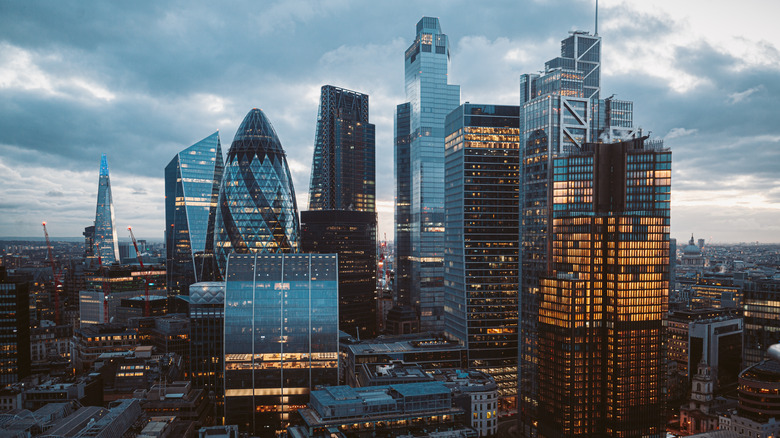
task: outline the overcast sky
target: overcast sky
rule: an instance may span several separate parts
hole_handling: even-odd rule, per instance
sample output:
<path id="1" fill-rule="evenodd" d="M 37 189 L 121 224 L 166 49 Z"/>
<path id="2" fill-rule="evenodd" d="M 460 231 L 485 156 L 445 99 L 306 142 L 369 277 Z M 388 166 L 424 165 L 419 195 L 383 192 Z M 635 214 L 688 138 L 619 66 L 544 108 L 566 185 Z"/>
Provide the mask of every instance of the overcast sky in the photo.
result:
<path id="1" fill-rule="evenodd" d="M 0 0 L 0 236 L 39 236 L 43 219 L 53 236 L 77 236 L 94 221 L 100 153 L 108 153 L 118 232 L 123 239 L 130 224 L 139 237 L 162 239 L 164 225 L 164 168 L 177 152 L 218 130 L 226 153 L 242 117 L 254 106 L 262 109 L 274 125 L 288 157 L 300 208 L 306 208 L 319 90 L 325 83 L 370 94 L 370 119 L 377 131 L 377 189 L 380 231 L 393 238 L 393 111 L 404 100 L 403 53 L 414 38 L 416 22 L 424 15 L 438 16 L 451 44 L 450 82 L 461 85 L 461 102 L 518 105 L 519 74 L 541 70 L 545 61 L 559 55 L 560 43 L 572 29 L 594 31 L 594 0 L 436 1 L 291 1 L 69 2 Z M 602 95 L 634 101 L 634 122 L 673 149 L 672 237 L 687 240 L 691 233 L 718 242 L 780 242 L 780 34 L 776 29 L 780 3 L 772 1 L 653 0 L 643 1 L 601 0 L 598 31 L 602 38 Z"/>

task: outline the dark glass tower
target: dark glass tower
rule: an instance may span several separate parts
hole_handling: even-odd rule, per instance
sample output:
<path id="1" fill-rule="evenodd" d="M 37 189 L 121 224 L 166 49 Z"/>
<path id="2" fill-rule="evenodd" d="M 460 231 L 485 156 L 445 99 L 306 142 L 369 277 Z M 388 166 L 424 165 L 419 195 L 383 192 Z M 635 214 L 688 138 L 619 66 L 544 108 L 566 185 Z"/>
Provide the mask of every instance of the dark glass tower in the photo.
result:
<path id="1" fill-rule="evenodd" d="M 30 296 L 27 282 L 15 282 L 7 277 L 6 268 L 0 265 L 0 385 L 5 386 L 18 381 L 30 375 L 31 363 L 30 348 Z"/>
<path id="2" fill-rule="evenodd" d="M 223 158 L 218 131 L 177 154 L 165 168 L 166 208 L 166 216 L 167 284 L 170 296 L 187 294 L 189 285 L 197 282 L 216 280 L 218 276 L 213 248 L 214 240 L 214 230 L 219 190 L 223 169 Z"/>
<path id="3" fill-rule="evenodd" d="M 394 168 L 396 181 L 395 194 L 395 234 L 394 238 L 395 248 L 395 288 L 394 305 L 400 308 L 412 309 L 414 307 L 411 297 L 411 175 L 409 146 L 411 141 L 410 128 L 411 104 L 405 103 L 397 106 L 395 117 L 395 153 Z"/>
<path id="4" fill-rule="evenodd" d="M 225 424 L 237 424 L 241 431 L 260 436 L 276 436 L 276 431 L 283 431 L 295 411 L 308 403 L 310 391 L 318 385 L 336 385 L 338 381 L 338 270 L 336 254 L 234 254 L 230 256 L 226 272 L 224 344 L 225 370 Z"/>
<path id="5" fill-rule="evenodd" d="M 247 115 L 238 129 L 227 155 L 219 196 L 214 237 L 214 249 L 219 270 L 223 274 L 229 253 L 245 253 L 254 252 L 269 253 L 286 252 L 291 253 L 298 252 L 300 242 L 299 235 L 300 231 L 297 204 L 292 180 L 284 151 L 272 125 L 261 110 L 254 108 Z"/>
<path id="6" fill-rule="evenodd" d="M 533 436 L 538 418 L 538 348 L 539 279 L 549 274 L 551 267 L 551 196 L 552 159 L 581 151 L 586 142 L 619 140 L 633 136 L 632 119 L 632 103 L 609 98 L 605 100 L 600 99 L 601 37 L 581 31 L 576 31 L 561 42 L 561 55 L 546 63 L 542 74 L 523 74 L 520 79 L 521 135 L 520 225 L 521 259 L 519 281 L 520 332 L 518 364 L 519 368 L 519 420 L 523 436 Z"/>
<path id="7" fill-rule="evenodd" d="M 377 220 L 375 210 L 375 127 L 369 122 L 369 95 L 326 85 L 321 89 L 309 198 L 309 210 L 301 213 L 301 244 L 303 253 L 337 253 L 339 265 L 339 329 L 354 336 L 371 337 L 376 335 L 376 237 Z"/>
<path id="8" fill-rule="evenodd" d="M 183 297 L 188 304 L 188 311 L 190 326 L 189 358 L 191 380 L 195 388 L 202 389 L 213 398 L 215 412 L 215 418 L 222 418 L 224 414 L 224 400 L 223 351 L 225 287 L 225 282 L 201 282 L 190 285 L 189 290 L 189 296 Z"/>
<path id="9" fill-rule="evenodd" d="M 409 281 L 399 287 L 409 287 L 409 300 L 417 311 L 420 319 L 420 330 L 441 332 L 444 328 L 444 157 L 444 124 L 446 115 L 459 105 L 460 86 L 447 84 L 447 73 L 450 59 L 447 35 L 442 33 L 438 18 L 424 17 L 417 23 L 415 39 L 406 51 L 404 55 L 406 96 L 409 106 L 400 105 L 396 117 L 396 140 L 404 138 L 403 129 L 408 107 L 409 166 L 401 167 L 402 162 L 396 164 L 397 197 L 408 194 L 409 239 L 408 254 L 402 246 L 397 249 L 397 257 L 401 264 L 409 262 Z M 396 143 L 396 155 L 403 155 L 408 145 Z M 406 228 L 405 222 L 397 222 L 397 227 Z M 406 210 L 398 214 L 403 221 Z M 399 185 L 409 182 L 408 189 Z M 402 290 L 397 294 L 405 300 Z M 406 230 L 399 230 L 399 234 L 403 234 Z"/>
<path id="10" fill-rule="evenodd" d="M 119 250 L 117 234 L 114 226 L 115 216 L 111 190 L 110 180 L 106 154 L 102 154 L 101 159 L 95 225 L 94 241 L 98 249 L 103 264 L 108 265 L 115 262 L 119 262 Z"/>
<path id="11" fill-rule="evenodd" d="M 666 433 L 663 411 L 665 374 L 664 322 L 668 308 L 671 152 L 659 142 L 649 142 L 643 137 L 623 142 L 585 144 L 580 152 L 553 159 L 553 182 L 551 202 L 550 273 L 539 278 L 538 350 L 538 437 L 600 436 L 605 437 L 663 437 Z"/>
<path id="12" fill-rule="evenodd" d="M 309 196 L 309 210 L 334 210 L 375 211 L 375 126 L 369 123 L 369 95 L 328 85 L 321 87 Z"/>
<path id="13" fill-rule="evenodd" d="M 445 332 L 465 344 L 468 352 L 468 367 L 492 374 L 499 388 L 499 412 L 515 411 L 517 390 L 518 294 L 519 158 L 519 106 L 463 104 L 449 114 L 446 120 L 445 181 L 446 228 L 445 235 Z"/>

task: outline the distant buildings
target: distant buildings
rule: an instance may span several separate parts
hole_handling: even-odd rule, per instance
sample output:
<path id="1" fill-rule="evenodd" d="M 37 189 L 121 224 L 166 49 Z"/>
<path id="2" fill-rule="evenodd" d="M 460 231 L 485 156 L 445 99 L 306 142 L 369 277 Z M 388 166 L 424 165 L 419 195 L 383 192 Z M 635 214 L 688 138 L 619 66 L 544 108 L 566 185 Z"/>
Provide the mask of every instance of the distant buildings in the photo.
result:
<path id="1" fill-rule="evenodd" d="M 309 401 L 309 393 L 318 385 L 334 385 L 338 383 L 338 268 L 336 254 L 232 254 L 226 267 L 224 352 L 225 424 L 237 424 L 242 431 L 264 436 L 275 436 L 275 431 L 285 429 L 292 413 Z"/>
<path id="2" fill-rule="evenodd" d="M 460 104 L 460 86 L 448 84 L 447 74 L 450 58 L 448 38 L 441 30 L 438 18 L 424 17 L 417 23 L 415 39 L 407 49 L 404 58 L 405 84 L 407 102 L 397 107 L 395 125 L 396 220 L 396 305 L 413 307 L 419 316 L 421 331 L 443 331 L 444 327 L 444 160 L 445 116 Z"/>
<path id="3" fill-rule="evenodd" d="M 214 257 L 214 234 L 217 204 L 224 165 L 219 133 L 216 132 L 178 153 L 165 168 L 165 203 L 166 225 L 165 232 L 167 285 L 171 296 L 187 295 L 189 285 L 195 282 L 217 280 L 219 275 Z"/>
<path id="4" fill-rule="evenodd" d="M 97 248 L 97 254 L 102 260 L 103 264 L 109 265 L 120 260 L 118 240 L 114 222 L 115 216 L 106 154 L 102 154 L 101 159 L 97 200 L 96 215 L 93 241 Z"/>
<path id="5" fill-rule="evenodd" d="M 219 205 L 217 210 L 214 249 L 220 272 L 224 275 L 229 253 L 292 253 L 300 251 L 300 230 L 297 203 L 286 155 L 271 123 L 260 109 L 254 108 L 248 113 L 237 131 L 227 155 L 219 196 Z"/>
<path id="6" fill-rule="evenodd" d="M 446 117 L 445 174 L 445 202 L 446 212 L 444 261 L 445 311 L 445 332 L 467 346 L 469 368 L 490 373 L 498 383 L 502 411 L 516 410 L 517 380 L 519 238 L 519 178 L 520 174 L 519 123 L 519 110 L 518 106 L 482 105 L 465 103 L 454 110 Z"/>
<path id="7" fill-rule="evenodd" d="M 376 336 L 376 270 L 377 218 L 375 210 L 375 126 L 369 123 L 369 96 L 329 85 L 324 85 L 321 91 L 309 194 L 309 211 L 301 212 L 301 249 L 307 253 L 338 254 L 339 270 L 339 329 L 355 336 L 370 337 Z"/>

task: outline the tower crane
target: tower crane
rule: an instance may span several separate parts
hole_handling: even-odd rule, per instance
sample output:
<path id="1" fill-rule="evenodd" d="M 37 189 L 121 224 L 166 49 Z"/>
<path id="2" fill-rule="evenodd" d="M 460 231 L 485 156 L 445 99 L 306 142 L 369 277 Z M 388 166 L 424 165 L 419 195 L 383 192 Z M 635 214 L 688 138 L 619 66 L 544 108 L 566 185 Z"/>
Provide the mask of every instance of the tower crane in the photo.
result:
<path id="1" fill-rule="evenodd" d="M 59 275 L 57 271 L 56 266 L 53 255 L 53 250 L 48 233 L 45 220 L 42 224 L 45 236 L 46 243 L 47 245 L 49 262 L 51 266 L 53 274 L 55 286 L 55 301 L 54 305 L 55 309 L 55 324 L 60 325 L 60 306 L 59 299 L 60 291 L 62 288 L 62 284 Z"/>
<path id="2" fill-rule="evenodd" d="M 139 250 L 136 239 L 134 235 L 130 226 L 128 226 L 128 230 L 130 234 L 141 270 L 144 272 L 145 284 L 145 299 L 144 316 L 149 317 L 151 312 L 150 312 L 149 289 L 149 274 L 146 270 L 143 263 L 142 256 Z"/>

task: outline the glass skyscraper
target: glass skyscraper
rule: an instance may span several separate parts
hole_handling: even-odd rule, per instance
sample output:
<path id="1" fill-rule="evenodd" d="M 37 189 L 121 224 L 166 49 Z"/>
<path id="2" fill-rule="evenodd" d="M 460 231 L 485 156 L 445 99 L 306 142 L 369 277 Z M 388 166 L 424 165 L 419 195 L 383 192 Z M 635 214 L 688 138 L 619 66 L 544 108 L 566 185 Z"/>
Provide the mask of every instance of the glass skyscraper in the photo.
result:
<path id="1" fill-rule="evenodd" d="M 309 401 L 309 393 L 318 385 L 336 385 L 338 381 L 338 268 L 336 254 L 234 254 L 229 257 L 226 272 L 224 350 L 225 424 L 237 424 L 242 431 L 261 436 L 275 436 L 275 432 L 285 428 L 293 412 L 302 407 Z"/>
<path id="2" fill-rule="evenodd" d="M 216 280 L 218 276 L 213 248 L 214 242 L 214 231 L 219 189 L 223 171 L 223 157 L 218 131 L 178 153 L 165 168 L 166 257 L 167 284 L 170 296 L 187 294 L 189 285 L 197 282 Z"/>
<path id="3" fill-rule="evenodd" d="M 290 253 L 299 252 L 300 230 L 297 204 L 292 180 L 283 148 L 271 123 L 260 109 L 254 108 L 247 115 L 238 129 L 227 155 L 219 196 L 214 237 L 214 249 L 220 272 L 223 274 L 229 253 L 245 253 L 254 252 L 269 253 L 286 252 Z"/>
<path id="4" fill-rule="evenodd" d="M 408 218 L 409 245 L 398 246 L 397 255 L 402 273 L 408 266 L 408 277 L 400 280 L 396 301 L 406 300 L 406 291 L 399 288 L 408 287 L 408 301 L 419 313 L 421 331 L 444 331 L 444 288 L 443 284 L 444 266 L 444 124 L 446 115 L 460 104 L 460 86 L 447 84 L 447 75 L 450 58 L 448 38 L 441 30 L 438 18 L 424 17 L 417 23 L 415 39 L 406 51 L 404 57 L 407 106 L 401 105 L 396 110 L 396 155 L 403 155 L 408 146 L 408 166 L 401 162 L 396 163 L 397 236 L 400 242 L 404 241 Z M 409 209 L 398 203 L 409 199 Z"/>
<path id="5" fill-rule="evenodd" d="M 550 272 L 552 223 L 549 196 L 552 162 L 556 158 L 579 152 L 587 142 L 619 140 L 633 136 L 632 102 L 600 98 L 601 37 L 576 30 L 561 42 L 561 55 L 547 62 L 543 74 L 523 74 L 520 81 L 520 132 L 521 136 L 520 225 L 521 259 L 519 281 L 520 334 L 519 347 L 519 417 L 522 434 L 533 437 L 538 416 L 538 350 L 539 279 Z"/>
<path id="6" fill-rule="evenodd" d="M 446 121 L 445 184 L 446 227 L 445 236 L 445 331 L 448 336 L 458 339 L 467 347 L 469 368 L 486 372 L 494 377 L 499 389 L 499 410 L 504 412 L 516 409 L 517 382 L 518 294 L 519 158 L 519 106 L 463 104 L 448 115 Z"/>
<path id="7" fill-rule="evenodd" d="M 189 352 L 190 373 L 193 386 L 199 389 L 204 389 L 210 396 L 213 392 L 214 400 L 215 418 L 222 418 L 224 404 L 223 347 L 225 299 L 225 282 L 200 282 L 189 285 L 189 295 L 180 297 L 187 302 L 190 327 Z"/>
<path id="8" fill-rule="evenodd" d="M 352 336 L 372 337 L 376 335 L 376 237 L 377 220 L 375 209 L 375 126 L 369 123 L 369 95 L 328 85 L 321 88 L 309 197 L 309 211 L 301 212 L 301 251 L 308 253 L 337 253 L 339 266 L 339 328 Z"/>
<path id="9" fill-rule="evenodd" d="M 643 137 L 617 143 L 588 143 L 578 152 L 554 159 L 551 207 L 551 271 L 539 278 L 537 350 L 538 364 L 538 437 L 602 436 L 607 437 L 661 437 L 666 434 L 664 417 L 666 364 L 664 347 L 664 321 L 668 310 L 671 153 L 660 141 L 651 142 Z"/>
<path id="10" fill-rule="evenodd" d="M 101 159 L 97 200 L 94 241 L 97 248 L 103 264 L 107 265 L 120 261 L 117 233 L 114 226 L 115 216 L 106 154 L 102 154 Z"/>

